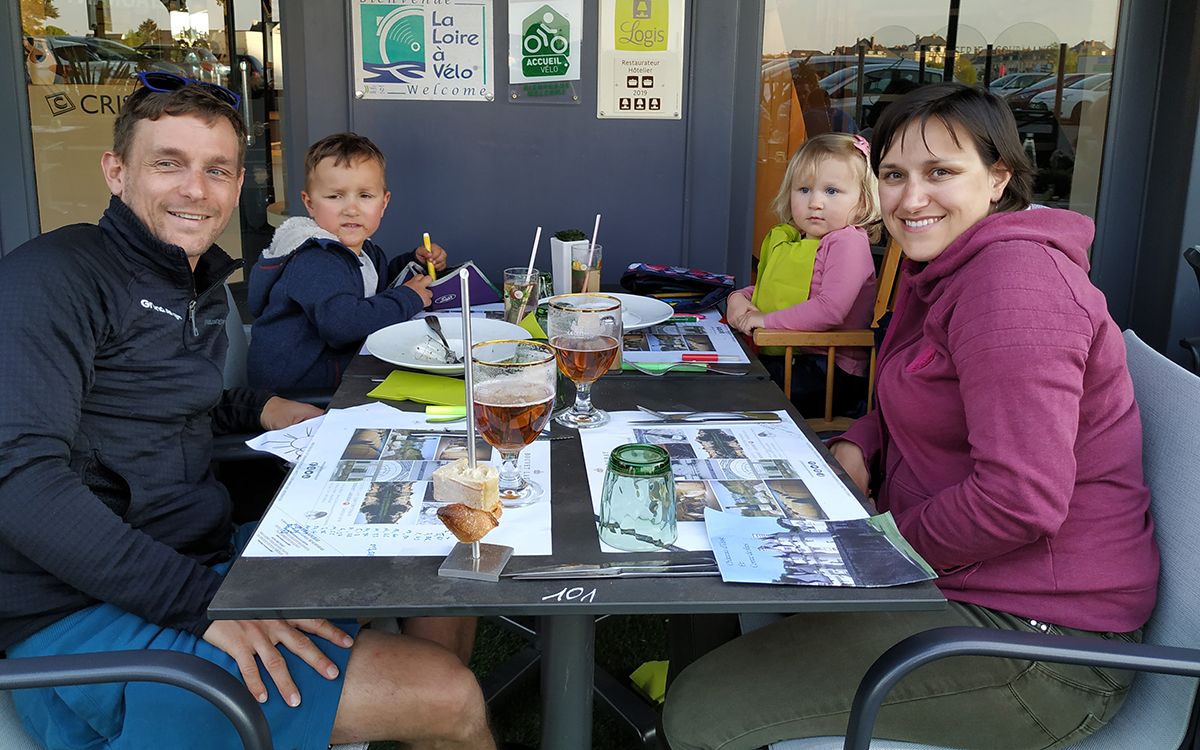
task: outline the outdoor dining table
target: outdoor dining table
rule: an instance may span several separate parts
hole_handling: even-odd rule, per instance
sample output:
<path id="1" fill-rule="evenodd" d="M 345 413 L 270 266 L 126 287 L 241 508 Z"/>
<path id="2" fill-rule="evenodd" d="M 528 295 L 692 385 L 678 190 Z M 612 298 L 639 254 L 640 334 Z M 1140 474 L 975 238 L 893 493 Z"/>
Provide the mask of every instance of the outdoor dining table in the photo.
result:
<path id="1" fill-rule="evenodd" d="M 572 750 L 591 747 L 595 617 L 607 614 L 781 613 L 934 609 L 944 607 L 945 600 L 931 582 L 882 589 L 726 584 L 718 577 L 641 578 L 566 580 L 501 580 L 497 583 L 439 577 L 440 556 L 243 558 L 236 561 L 207 610 L 212 619 L 295 618 L 347 618 L 528 615 L 538 617 L 538 639 L 541 652 L 542 748 Z M 772 382 L 759 376 L 730 377 L 704 373 L 686 375 L 602 377 L 593 388 L 593 403 L 605 410 L 633 410 L 637 404 L 665 412 L 707 409 L 786 410 L 813 444 L 821 443 Z M 609 562 L 649 558 L 651 553 L 609 554 L 601 551 L 578 433 L 554 424 L 551 445 L 551 483 L 552 555 L 513 557 L 506 572 L 552 564 Z M 392 369 L 365 355 L 355 358 L 330 406 L 344 408 L 368 402 L 376 378 Z M 401 401 L 391 405 L 410 411 L 421 406 Z M 824 456 L 841 473 L 822 445 Z M 682 553 L 681 558 L 705 553 Z"/>

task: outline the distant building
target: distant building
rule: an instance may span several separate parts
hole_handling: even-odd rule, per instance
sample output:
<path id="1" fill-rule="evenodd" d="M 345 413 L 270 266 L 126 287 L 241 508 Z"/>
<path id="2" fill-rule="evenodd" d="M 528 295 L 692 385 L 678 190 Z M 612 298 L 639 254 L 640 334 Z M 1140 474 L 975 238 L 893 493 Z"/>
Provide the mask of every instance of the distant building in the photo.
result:
<path id="1" fill-rule="evenodd" d="M 1076 72 L 1087 74 L 1104 73 L 1111 72 L 1113 64 L 1113 51 L 1104 41 L 1090 40 L 1085 40 L 1070 48 L 1070 52 L 1076 54 Z"/>

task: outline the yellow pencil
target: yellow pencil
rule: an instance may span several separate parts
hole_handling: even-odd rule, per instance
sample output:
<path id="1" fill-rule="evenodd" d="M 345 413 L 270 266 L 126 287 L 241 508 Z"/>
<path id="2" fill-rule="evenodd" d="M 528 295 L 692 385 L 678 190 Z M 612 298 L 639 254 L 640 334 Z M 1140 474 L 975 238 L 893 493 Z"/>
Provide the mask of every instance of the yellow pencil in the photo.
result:
<path id="1" fill-rule="evenodd" d="M 427 232 L 423 234 L 423 241 L 424 247 L 429 255 L 427 258 L 426 262 L 428 274 L 432 280 L 436 280 L 436 273 L 432 257 L 431 242 L 429 233 Z"/>

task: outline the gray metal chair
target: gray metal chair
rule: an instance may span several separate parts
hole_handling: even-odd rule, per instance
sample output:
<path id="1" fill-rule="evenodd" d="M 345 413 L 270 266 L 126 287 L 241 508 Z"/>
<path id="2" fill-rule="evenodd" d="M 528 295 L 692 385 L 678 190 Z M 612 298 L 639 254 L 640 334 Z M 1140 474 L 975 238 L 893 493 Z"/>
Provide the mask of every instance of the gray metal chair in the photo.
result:
<path id="1" fill-rule="evenodd" d="M 888 692 L 909 672 L 930 661 L 957 655 L 990 655 L 1139 670 L 1124 706 L 1110 724 L 1073 747 L 1082 750 L 1175 749 L 1189 742 L 1200 667 L 1200 605 L 1195 574 L 1200 567 L 1196 511 L 1200 504 L 1200 462 L 1195 461 L 1197 427 L 1200 423 L 1200 379 L 1151 349 L 1128 330 L 1125 334 L 1128 362 L 1143 423 L 1143 457 L 1145 476 L 1152 493 L 1152 507 L 1162 562 L 1157 609 L 1145 628 L 1143 644 L 1121 644 L 1074 637 L 1004 632 L 973 628 L 941 628 L 907 638 L 880 657 L 863 678 L 856 695 L 846 738 L 821 737 L 777 743 L 772 750 L 946 750 L 918 744 L 870 739 L 878 711 Z"/>
<path id="2" fill-rule="evenodd" d="M 1192 371 L 1200 375 L 1200 337 L 1185 337 L 1178 342 L 1189 352 L 1191 359 Z M 1186 261 L 1195 273 L 1198 283 L 1200 283 L 1200 246 L 1185 249 L 1183 254 Z"/>
<path id="3" fill-rule="evenodd" d="M 25 732 L 13 708 L 9 690 L 60 685 L 142 681 L 163 683 L 189 690 L 207 700 L 224 713 L 234 725 L 246 750 L 272 750 L 272 741 L 268 724 L 259 706 L 242 683 L 229 673 L 212 663 L 190 654 L 161 651 L 125 651 L 115 652 L 0 660 L 0 746 L 7 750 L 41 750 Z"/>

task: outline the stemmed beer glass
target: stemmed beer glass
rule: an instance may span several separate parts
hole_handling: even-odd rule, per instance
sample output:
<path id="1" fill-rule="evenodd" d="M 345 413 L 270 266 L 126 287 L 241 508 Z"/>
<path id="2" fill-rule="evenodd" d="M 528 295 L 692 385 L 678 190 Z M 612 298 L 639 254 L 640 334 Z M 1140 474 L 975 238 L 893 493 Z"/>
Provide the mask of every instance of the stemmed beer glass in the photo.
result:
<path id="1" fill-rule="evenodd" d="M 542 488 L 522 476 L 518 466 L 518 458 L 521 450 L 533 442 L 545 428 L 551 416 L 555 397 L 555 350 L 544 343 L 519 340 L 494 340 L 476 343 L 471 349 L 472 389 L 475 422 L 481 437 L 500 453 L 499 486 L 501 503 L 507 507 L 517 507 L 533 503 L 542 493 Z"/>
<path id="2" fill-rule="evenodd" d="M 576 385 L 576 400 L 573 407 L 556 418 L 559 423 L 569 427 L 581 429 L 596 427 L 607 423 L 610 418 L 607 413 L 597 409 L 591 403 L 590 386 L 610 368 L 618 353 L 623 330 L 621 304 L 617 298 L 605 295 L 580 293 L 557 296 L 550 301 L 547 321 L 549 342 L 554 349 L 559 369 Z"/>

